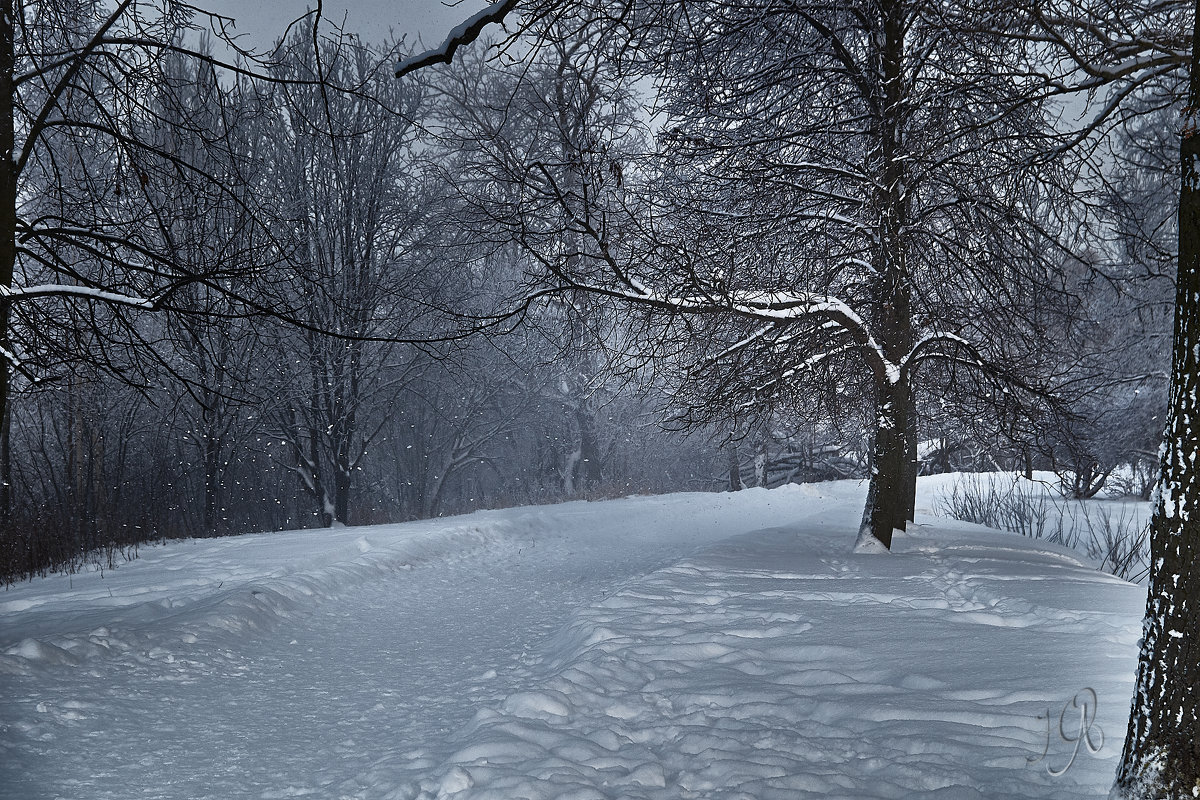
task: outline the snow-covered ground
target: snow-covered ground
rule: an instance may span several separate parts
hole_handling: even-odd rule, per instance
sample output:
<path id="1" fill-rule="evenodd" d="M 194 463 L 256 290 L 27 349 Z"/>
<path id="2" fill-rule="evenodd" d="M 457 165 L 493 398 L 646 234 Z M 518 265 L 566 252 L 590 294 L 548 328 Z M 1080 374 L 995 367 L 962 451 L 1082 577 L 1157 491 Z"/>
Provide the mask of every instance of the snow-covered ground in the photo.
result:
<path id="1" fill-rule="evenodd" d="M 1051 545 L 924 515 L 888 556 L 851 554 L 864 488 L 847 482 L 728 494 L 691 494 L 499 511 L 415 524 L 191 541 L 150 548 L 114 572 L 44 578 L 0 593 L 0 796 L 15 798 L 553 798 L 1076 798 L 1104 796 L 1112 778 L 1128 711 L 1145 590 L 1098 572 L 1076 555 Z M 931 483 L 923 485 L 921 508 L 934 508 Z"/>

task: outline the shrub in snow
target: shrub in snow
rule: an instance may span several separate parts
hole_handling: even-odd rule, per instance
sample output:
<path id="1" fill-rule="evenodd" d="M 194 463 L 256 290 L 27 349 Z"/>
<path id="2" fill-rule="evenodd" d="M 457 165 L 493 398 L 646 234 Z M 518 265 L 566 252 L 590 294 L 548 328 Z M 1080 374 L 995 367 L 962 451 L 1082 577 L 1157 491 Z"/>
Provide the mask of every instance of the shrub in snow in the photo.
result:
<path id="1" fill-rule="evenodd" d="M 1070 500 L 1053 491 L 1047 484 L 1001 473 L 967 474 L 938 499 L 941 510 L 953 518 L 1007 531 L 1065 546 L 1083 553 L 1097 562 L 1101 570 L 1136 583 L 1145 579 L 1148 565 L 1148 544 L 1146 527 L 1135 508 L 1125 503 Z"/>

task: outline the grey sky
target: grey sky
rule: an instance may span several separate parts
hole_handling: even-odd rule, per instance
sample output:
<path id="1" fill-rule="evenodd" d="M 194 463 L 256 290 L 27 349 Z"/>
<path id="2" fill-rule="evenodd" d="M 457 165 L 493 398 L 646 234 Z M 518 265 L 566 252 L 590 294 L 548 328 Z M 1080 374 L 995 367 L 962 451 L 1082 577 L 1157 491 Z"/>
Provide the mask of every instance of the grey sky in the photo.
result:
<path id="1" fill-rule="evenodd" d="M 452 7 L 438 0 L 323 0 L 323 15 L 340 23 L 345 16 L 347 30 L 369 41 L 381 41 L 387 38 L 391 29 L 397 38 L 406 33 L 410 42 L 419 35 L 428 46 L 439 43 L 451 28 L 485 5 L 484 0 L 464 0 Z M 315 5 L 317 0 L 200 0 L 195 4 L 211 11 L 237 19 L 237 32 L 248 36 L 257 47 L 268 47 L 281 35 L 287 24 Z"/>

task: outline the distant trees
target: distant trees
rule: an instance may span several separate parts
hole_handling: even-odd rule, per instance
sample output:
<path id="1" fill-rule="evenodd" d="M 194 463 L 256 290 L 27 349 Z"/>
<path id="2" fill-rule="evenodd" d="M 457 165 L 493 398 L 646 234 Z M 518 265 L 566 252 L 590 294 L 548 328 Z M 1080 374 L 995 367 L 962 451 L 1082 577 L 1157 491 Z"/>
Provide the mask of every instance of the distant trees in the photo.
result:
<path id="1" fill-rule="evenodd" d="M 537 363 L 538 380 L 525 388 L 562 412 L 565 425 L 546 443 L 566 496 L 601 485 L 604 450 L 601 411 L 610 378 L 605 348 L 616 343 L 612 304 L 591 292 L 546 291 L 542 259 L 561 259 L 584 270 L 590 261 L 588 238 L 572 226 L 569 214 L 549 187 L 580 194 L 591 210 L 612 201 L 611 194 L 621 191 L 622 158 L 643 149 L 632 91 L 614 79 L 606 52 L 586 31 L 575 35 L 564 31 L 562 36 L 548 43 L 530 63 L 507 69 L 478 54 L 427 79 L 433 101 L 430 123 L 437 130 L 437 174 L 455 193 L 446 213 L 465 231 L 460 246 L 488 265 L 495 279 L 493 307 L 480 312 L 498 314 L 517 306 L 526 332 L 520 340 L 527 364 Z"/>
<path id="2" fill-rule="evenodd" d="M 164 342 L 175 335 L 163 318 L 148 322 L 149 311 L 197 311 L 194 294 L 219 294 L 244 275 L 249 261 L 230 252 L 249 228 L 262 224 L 254 200 L 234 177 L 243 158 L 235 131 L 250 110 L 238 85 L 233 91 L 215 91 L 214 59 L 201 34 L 222 36 L 223 20 L 171 2 L 5 1 L 0 4 L 0 292 L 0 516 L 5 520 L 5 536 L 28 537 L 12 521 L 15 454 L 26 479 L 35 481 L 27 447 L 38 447 L 37 439 L 15 441 L 13 401 L 47 383 L 58 383 L 68 407 L 64 468 L 70 476 L 74 524 L 86 528 L 99 523 L 120 528 L 126 515 L 117 500 L 128 441 L 112 441 L 117 432 L 130 433 L 126 424 L 109 427 L 125 410 L 88 406 L 87 397 L 114 399 L 123 393 L 99 388 L 111 374 L 145 388 L 160 367 L 171 373 L 174 366 L 161 360 Z M 217 206 L 240 219 L 238 233 L 213 219 L 201 243 L 197 218 Z M 25 513 L 37 516 L 46 495 L 21 499 Z M 19 426 L 22 437 L 46 430 L 44 419 Z M 96 542 L 92 528 L 80 546 Z M 249 74 L 244 64 L 232 72 Z"/>
<path id="3" fill-rule="evenodd" d="M 6 576 L 48 568 L 158 537 L 414 518 L 487 506 L 604 493 L 714 486 L 713 448 L 700 439 L 679 445 L 643 420 L 648 404 L 635 397 L 612 401 L 598 348 L 609 323 L 594 302 L 533 304 L 525 311 L 540 324 L 511 339 L 465 339 L 522 276 L 523 260 L 464 227 L 474 210 L 446 174 L 478 150 L 448 148 L 418 124 L 419 105 L 432 90 L 399 84 L 379 72 L 395 55 L 345 36 L 312 16 L 268 57 L 228 56 L 230 42 L 208 45 L 200 29 L 225 22 L 171 3 L 119 3 L 108 9 L 82 0 L 77 3 L 24 3 L 12 18 L 13 172 L 12 278 L 3 291 L 6 422 L 0 448 L 13 515 L 0 534 L 0 568 Z M 539 141 L 567 158 L 569 119 L 537 120 Z"/>
<path id="4" fill-rule="evenodd" d="M 873 412 L 872 486 L 862 533 L 885 546 L 912 511 L 917 435 L 915 392 L 956 386 L 980 398 L 1023 397 L 1041 403 L 1031 352 L 1063 294 L 1054 276 L 1062 260 L 1053 225 L 1063 210 L 1065 185 L 1051 161 L 1038 157 L 1053 145 L 1038 83 L 1027 75 L 1028 51 L 1021 38 L 982 28 L 977 17 L 899 0 L 838 7 L 791 3 L 672 4 L 649 2 L 564 8 L 529 3 L 524 29 L 538 42 L 533 62 L 560 51 L 575 65 L 601 63 L 588 80 L 605 82 L 604 98 L 621 97 L 624 84 L 640 74 L 658 79 L 659 150 L 652 160 L 637 160 L 621 150 L 628 136 L 595 106 L 577 106 L 595 117 L 575 173 L 547 155 L 527 157 L 503 176 L 520 202 L 518 239 L 543 269 L 544 285 L 615 299 L 658 311 L 656 341 L 678 341 L 701 407 L 730 413 L 820 386 L 868 396 Z"/>
<path id="5" fill-rule="evenodd" d="M 396 372 L 385 369 L 389 359 L 403 356 L 397 338 L 421 336 L 413 327 L 439 292 L 438 282 L 452 276 L 438 275 L 415 249 L 422 219 L 420 182 L 410 154 L 417 95 L 379 70 L 389 54 L 372 50 L 354 38 L 334 37 L 315 45 L 306 31 L 297 31 L 282 50 L 272 75 L 283 80 L 273 97 L 278 113 L 268 132 L 274 175 L 262 188 L 279 202 L 277 233 L 293 271 L 282 304 L 294 310 L 292 318 L 263 335 L 276 357 L 275 398 L 268 407 L 272 430 L 288 444 L 286 467 L 296 475 L 326 525 L 350 522 L 353 485 L 367 452 L 384 423 L 372 414 L 382 393 L 395 392 Z"/>

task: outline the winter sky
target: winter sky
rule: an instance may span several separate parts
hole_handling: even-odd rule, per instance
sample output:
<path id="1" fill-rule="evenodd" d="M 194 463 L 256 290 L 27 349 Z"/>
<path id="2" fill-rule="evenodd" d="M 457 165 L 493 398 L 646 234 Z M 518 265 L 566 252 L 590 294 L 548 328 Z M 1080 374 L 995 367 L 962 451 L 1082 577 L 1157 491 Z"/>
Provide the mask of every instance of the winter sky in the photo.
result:
<path id="1" fill-rule="evenodd" d="M 324 0 L 323 16 L 340 24 L 345 19 L 345 28 L 370 41 L 388 38 L 389 29 L 398 38 L 404 34 L 412 42 L 419 35 L 427 45 L 438 44 L 449 30 L 484 5 L 483 0 L 460 0 L 456 3 L 445 3 L 440 0 Z M 316 0 L 209 0 L 196 4 L 208 10 L 236 18 L 238 32 L 247 35 L 258 48 L 271 45 L 289 23 L 316 5 Z"/>

